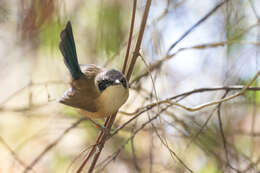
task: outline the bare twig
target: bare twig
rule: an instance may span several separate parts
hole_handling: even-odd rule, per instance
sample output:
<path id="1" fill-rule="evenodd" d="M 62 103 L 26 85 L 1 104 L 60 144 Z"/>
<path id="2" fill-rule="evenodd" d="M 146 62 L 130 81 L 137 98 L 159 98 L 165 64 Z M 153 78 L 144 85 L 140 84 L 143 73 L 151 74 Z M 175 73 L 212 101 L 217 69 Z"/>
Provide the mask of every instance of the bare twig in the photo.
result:
<path id="1" fill-rule="evenodd" d="M 27 167 L 25 163 L 21 160 L 14 150 L 8 145 L 4 139 L 0 136 L 0 142 L 10 153 L 17 162 L 25 168 Z M 33 172 L 35 172 L 34 169 Z"/>
<path id="2" fill-rule="evenodd" d="M 128 81 L 129 81 L 134 68 L 134 66 L 139 55 L 139 52 L 142 41 L 145 28 L 147 19 L 148 17 L 150 7 L 151 3 L 152 0 L 147 0 L 144 13 L 141 24 L 138 37 L 137 40 L 136 46 L 134 50 L 130 65 L 128 70 L 127 75 L 126 77 Z"/>
<path id="3" fill-rule="evenodd" d="M 70 131 L 76 127 L 83 121 L 88 120 L 87 118 L 82 118 L 78 120 L 74 123 L 68 128 L 53 142 L 49 145 L 34 159 L 29 166 L 27 166 L 23 172 L 24 173 L 26 173 L 34 167 L 34 165 L 38 163 L 46 153 L 47 153 L 61 141 L 66 134 L 70 132 Z"/>
<path id="4" fill-rule="evenodd" d="M 146 125 L 147 125 L 159 117 L 159 114 L 157 114 L 157 115 L 153 117 L 141 125 L 138 129 L 134 131 L 130 137 L 123 143 L 117 151 L 112 154 L 113 155 L 108 156 L 109 159 L 104 159 L 108 161 L 106 163 L 102 168 L 103 169 L 113 160 L 116 158 L 124 147 L 130 140 L 134 138 L 137 133 L 146 127 Z M 161 110 L 160 113 L 164 112 L 169 106 L 167 106 L 167 107 Z M 113 133 L 112 135 L 111 133 L 111 137 L 115 134 L 117 133 Z"/>
<path id="5" fill-rule="evenodd" d="M 142 20 L 140 29 L 135 49 L 132 60 L 131 61 L 129 69 L 126 77 L 128 81 L 129 81 L 137 58 L 139 53 L 139 51 L 141 44 L 145 27 L 151 3 L 151 0 L 147 0 L 147 1 L 144 13 Z M 99 136 L 97 140 L 96 144 L 98 144 L 98 152 L 95 153 L 94 157 L 90 166 L 88 170 L 89 173 L 92 173 L 95 167 L 97 161 L 101 153 L 107 138 L 110 135 L 108 134 L 107 134 L 103 131 L 102 131 Z M 105 126 L 108 132 L 111 128 L 115 119 L 117 113 L 106 119 L 107 125 Z M 82 164 L 80 168 L 82 169 L 87 162 L 89 158 L 93 153 L 97 145 L 95 145 L 87 157 L 88 159 Z M 80 172 L 80 169 L 79 170 L 76 172 Z"/>
<path id="6" fill-rule="evenodd" d="M 175 42 L 172 44 L 168 50 L 168 53 L 167 54 L 181 41 L 190 33 L 196 28 L 209 17 L 219 8 L 227 2 L 230 0 L 224 0 L 224 1 L 220 3 L 210 11 L 203 17 L 190 28 Z"/>
<path id="7" fill-rule="evenodd" d="M 96 149 L 96 146 L 100 143 L 100 139 L 101 141 L 103 134 L 104 136 L 104 130 L 102 130 L 99 135 L 96 141 L 96 144 L 93 146 L 92 147 L 86 158 L 84 160 L 76 172 L 76 173 L 80 173 L 83 169 L 84 167 L 87 163 L 94 153 Z M 106 128 L 109 121 L 109 117 L 108 117 L 105 122 L 104 127 Z"/>
<path id="8" fill-rule="evenodd" d="M 256 80 L 260 74 L 260 71 L 258 71 L 258 72 L 249 83 L 242 88 L 239 92 L 226 98 L 215 101 L 214 101 L 199 105 L 195 107 L 188 107 L 184 105 L 171 101 L 176 97 L 172 97 L 150 104 L 142 108 L 140 108 L 135 111 L 131 113 L 126 113 L 124 114 L 130 115 L 134 115 L 141 110 L 145 108 L 153 107 L 159 104 L 169 103 L 170 104 L 177 106 L 183 109 L 188 111 L 193 112 L 200 110 L 207 107 L 215 105 L 221 102 L 225 102 L 235 98 L 245 93 L 245 92 Z"/>
<path id="9" fill-rule="evenodd" d="M 124 112 L 121 111 L 120 113 L 128 115 L 136 115 L 124 123 L 119 127 L 117 129 L 116 128 L 112 134 L 111 132 L 111 136 L 114 136 L 119 131 L 125 127 L 131 122 L 137 118 L 145 112 L 151 109 L 159 103 L 152 103 L 136 110 L 136 111 L 130 113 Z M 222 87 L 204 88 L 196 89 L 191 91 L 180 94 L 169 98 L 170 99 L 178 99 L 176 98 L 187 96 L 196 93 L 211 91 L 226 90 L 241 90 L 246 86 L 230 86 L 226 87 Z M 260 91 L 260 87 L 250 87 L 246 90 L 251 91 Z M 165 102 L 160 102 L 163 103 Z"/>
<path id="10" fill-rule="evenodd" d="M 198 132 L 193 136 L 191 138 L 189 142 L 186 147 L 187 150 L 191 144 L 192 144 L 194 140 L 198 138 L 201 133 L 205 128 L 207 125 L 209 121 L 212 117 L 217 109 L 218 108 L 214 108 L 211 113 L 210 113 L 208 117 L 201 127 L 200 128 Z"/>
<path id="11" fill-rule="evenodd" d="M 100 142 L 98 140 L 98 150 L 95 154 L 89 169 L 88 168 L 88 173 L 92 173 L 92 172 L 94 169 L 97 161 L 101 153 L 107 138 L 110 135 L 105 132 L 107 131 L 102 131 L 101 135 Z M 115 119 L 117 113 L 115 113 L 115 114 L 107 118 L 109 120 L 107 120 L 108 122 L 106 126 L 105 126 L 108 131 L 110 130 Z M 95 145 L 94 148 L 96 147 Z"/>
<path id="12" fill-rule="evenodd" d="M 193 173 L 193 172 L 182 160 L 175 152 L 175 151 L 172 150 L 169 146 L 166 138 L 164 139 L 161 137 L 156 129 L 157 128 L 153 128 L 159 139 L 163 145 L 167 148 L 171 155 L 171 157 L 175 156 L 173 157 L 176 158 L 181 165 L 191 173 Z M 152 126 L 154 126 L 153 123 L 152 124 L 151 122 Z"/>
<path id="13" fill-rule="evenodd" d="M 137 159 L 135 148 L 134 139 L 133 137 L 130 141 L 131 143 L 131 147 L 133 158 L 133 162 L 135 169 L 139 172 L 141 172 L 141 170 L 138 164 Z"/>
<path id="14" fill-rule="evenodd" d="M 138 129 L 134 131 L 132 135 L 125 141 L 117 151 L 112 154 L 113 155 L 108 156 L 109 159 L 104 159 L 106 160 L 107 160 L 107 161 L 105 165 L 101 168 L 103 169 L 113 160 L 117 157 L 126 144 L 132 139 L 134 138 L 137 133 L 143 129 L 149 124 L 153 121 L 157 119 L 160 115 L 162 113 L 167 110 L 170 106 L 171 105 L 169 105 L 164 108 L 160 110 L 160 112 L 153 117 L 151 118 L 147 121 L 142 124 Z M 189 169 L 184 163 L 176 154 L 174 151 L 170 149 L 171 154 L 173 154 L 178 161 L 187 169 L 191 172 L 193 171 Z M 113 136 L 113 135 L 114 134 L 110 135 Z"/>
<path id="15" fill-rule="evenodd" d="M 133 7 L 132 16 L 130 30 L 128 42 L 126 53 L 123 66 L 122 71 L 124 75 L 125 73 L 127 64 L 130 50 L 131 47 L 132 37 L 134 26 L 135 18 L 136 8 L 137 0 L 133 0 Z"/>
<path id="16" fill-rule="evenodd" d="M 219 126 L 222 139 L 225 152 L 226 160 L 227 164 L 230 165 L 228 157 L 228 151 L 227 144 L 225 136 L 223 127 L 222 123 L 221 114 L 221 107 L 222 103 L 223 102 L 219 103 L 217 107 L 217 111 Z M 228 93 L 228 89 L 223 96 L 222 99 L 225 98 Z"/>
<path id="17" fill-rule="evenodd" d="M 157 69 L 165 62 L 176 56 L 178 54 L 184 51 L 192 49 L 198 49 L 213 48 L 221 46 L 225 46 L 225 45 L 233 43 L 246 45 L 247 44 L 256 45 L 260 45 L 260 43 L 258 42 L 239 41 L 233 40 L 228 40 L 230 41 L 225 41 L 217 42 L 202 44 L 194 45 L 196 46 L 184 47 L 179 49 L 175 52 L 171 54 L 168 54 L 161 59 L 153 63 L 150 67 L 150 71 L 155 71 L 153 70 Z M 149 75 L 149 73 L 147 72 L 145 72 L 140 75 L 136 77 L 131 81 L 130 86 L 131 86 L 138 81 L 144 77 Z M 259 23 L 255 24 L 254 24 L 247 28 L 249 29 L 245 30 L 247 31 L 257 26 L 258 24 Z"/>
<path id="18" fill-rule="evenodd" d="M 252 114 L 251 129 L 251 133 L 254 134 L 255 129 L 256 117 L 257 107 L 256 105 L 257 101 L 257 97 L 256 92 L 254 92 L 253 97 L 253 110 Z M 256 39 L 257 43 L 260 39 L 260 17 L 258 13 L 252 0 L 249 0 L 252 10 L 254 13 L 256 20 L 257 18 L 258 23 L 256 37 Z M 259 65 L 259 61 L 258 59 L 259 55 L 259 51 L 258 47 L 256 47 L 255 56 L 255 69 L 257 72 Z M 251 149 L 251 158 L 255 157 L 254 156 L 255 146 L 255 140 L 252 136 Z M 258 79 L 256 82 L 256 87 L 258 83 Z"/>
<path id="19" fill-rule="evenodd" d="M 169 144 L 168 146 L 167 138 L 163 137 L 161 137 L 157 129 L 153 123 L 152 121 L 151 123 L 152 127 L 155 132 L 155 133 L 161 142 L 168 150 L 169 151 L 172 158 L 172 159 L 176 158 L 183 166 L 185 168 L 190 172 L 194 172 L 177 156 L 177 154 L 170 148 Z M 146 62 L 144 58 L 140 55 L 140 56 L 142 59 L 146 67 L 152 82 L 153 88 L 155 94 L 156 100 L 157 103 L 159 103 L 159 99 L 157 93 L 154 80 L 150 71 L 148 63 Z M 157 104 L 157 108 L 158 108 L 157 111 L 158 111 L 157 114 L 160 115 L 160 113 L 159 104 Z M 150 115 L 149 118 L 150 120 Z M 159 117 L 160 119 L 160 116 Z"/>
<path id="20" fill-rule="evenodd" d="M 149 173 L 152 173 L 153 167 L 153 157 L 154 143 L 153 133 L 151 131 L 151 135 L 149 136 L 151 136 L 150 140 L 149 151 Z"/>

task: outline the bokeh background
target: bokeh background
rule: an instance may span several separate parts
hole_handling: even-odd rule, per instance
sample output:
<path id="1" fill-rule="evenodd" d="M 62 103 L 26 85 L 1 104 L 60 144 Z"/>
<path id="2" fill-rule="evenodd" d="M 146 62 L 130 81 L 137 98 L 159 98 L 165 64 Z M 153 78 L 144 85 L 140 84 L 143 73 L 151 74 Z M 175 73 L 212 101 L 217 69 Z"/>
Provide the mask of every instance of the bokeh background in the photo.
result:
<path id="1" fill-rule="evenodd" d="M 84 121 L 64 134 L 67 129 L 82 116 L 70 107 L 55 102 L 69 86 L 70 76 L 64 65 L 58 46 L 60 33 L 67 21 L 71 20 L 80 64 L 92 63 L 109 68 L 121 69 L 124 61 L 130 25 L 132 9 L 132 0 L 73 0 L 0 0 L 0 138 L 0 172 L 11 173 L 27 172 L 45 173 L 52 172 L 58 173 L 75 172 L 84 159 L 90 146 L 94 144 L 100 130 L 89 121 Z M 222 1 L 218 0 L 153 0 L 148 18 L 140 53 L 143 57 L 138 59 L 131 81 L 130 99 L 120 110 L 113 128 L 115 129 L 133 117 L 126 115 L 151 103 L 197 89 L 204 88 L 229 87 L 234 89 L 216 90 L 192 93 L 184 97 L 178 97 L 176 101 L 188 107 L 195 107 L 202 104 L 235 94 L 252 79 L 260 68 L 260 0 L 230 0 L 222 5 L 172 49 L 168 51 L 171 45 Z M 145 111 L 110 139 L 106 144 L 94 172 L 137 172 L 148 173 L 196 172 L 200 173 L 245 172 L 260 172 L 260 94 L 259 77 L 253 84 L 254 89 L 248 90 L 243 95 L 226 102 L 193 112 L 165 103 Z M 132 55 L 146 1 L 138 0 L 132 47 L 130 57 Z M 157 114 L 162 109 L 166 109 L 163 113 Z M 101 125 L 104 120 L 98 120 Z M 158 114 L 158 118 L 151 121 Z"/>

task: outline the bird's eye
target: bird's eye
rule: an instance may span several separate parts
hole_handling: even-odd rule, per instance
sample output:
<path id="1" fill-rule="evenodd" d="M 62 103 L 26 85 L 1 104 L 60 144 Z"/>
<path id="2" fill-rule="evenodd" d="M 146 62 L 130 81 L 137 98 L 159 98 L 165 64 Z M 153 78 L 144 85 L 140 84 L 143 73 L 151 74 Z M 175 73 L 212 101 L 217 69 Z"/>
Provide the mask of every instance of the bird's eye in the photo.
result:
<path id="1" fill-rule="evenodd" d="M 102 80 L 99 82 L 98 83 L 99 90 L 102 91 L 106 89 L 107 87 L 112 85 L 113 83 L 113 82 L 107 79 L 103 79 L 105 80 Z"/>
<path id="2" fill-rule="evenodd" d="M 127 83 L 125 79 L 126 78 L 122 78 L 120 81 L 125 88 L 127 88 Z"/>
<path id="3" fill-rule="evenodd" d="M 98 83 L 98 87 L 100 91 L 101 91 L 105 90 L 107 86 L 106 87 L 106 83 L 101 81 L 101 82 Z"/>

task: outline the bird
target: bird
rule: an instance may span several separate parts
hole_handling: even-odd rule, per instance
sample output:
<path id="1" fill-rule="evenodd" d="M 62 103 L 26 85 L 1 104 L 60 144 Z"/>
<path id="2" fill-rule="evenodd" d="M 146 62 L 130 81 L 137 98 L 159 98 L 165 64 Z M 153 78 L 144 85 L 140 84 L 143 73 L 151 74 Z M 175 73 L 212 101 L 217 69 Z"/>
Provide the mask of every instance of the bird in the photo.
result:
<path id="1" fill-rule="evenodd" d="M 90 118 L 104 118 L 112 115 L 117 112 L 122 105 L 127 101 L 129 94 L 129 86 L 127 81 L 123 73 L 118 70 L 114 69 L 109 69 L 103 68 L 94 64 L 79 65 L 77 56 L 75 43 L 72 28 L 71 23 L 72 22 L 68 21 L 65 28 L 61 31 L 60 36 L 59 48 L 62 54 L 65 65 L 69 71 L 71 76 L 70 86 L 58 100 L 61 103 L 73 107 L 77 109 L 79 113 Z"/>

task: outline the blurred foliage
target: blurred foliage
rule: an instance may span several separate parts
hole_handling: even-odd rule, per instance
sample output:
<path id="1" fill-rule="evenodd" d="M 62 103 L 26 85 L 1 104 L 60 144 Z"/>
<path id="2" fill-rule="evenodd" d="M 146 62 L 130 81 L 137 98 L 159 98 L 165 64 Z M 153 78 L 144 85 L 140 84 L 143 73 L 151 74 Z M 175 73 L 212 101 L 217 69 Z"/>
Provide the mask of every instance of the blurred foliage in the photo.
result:
<path id="1" fill-rule="evenodd" d="M 260 92 L 254 91 L 250 91 L 252 92 L 246 92 L 245 94 L 245 98 L 248 102 L 248 103 L 252 104 L 253 103 L 258 105 L 259 103 L 260 105 Z M 253 87 L 257 87 L 259 83 L 258 81 L 257 81 L 253 83 L 252 86 Z M 242 81 L 243 84 L 245 84 L 249 82 L 249 80 L 246 80 Z"/>
<path id="2" fill-rule="evenodd" d="M 50 24 L 49 21 L 51 21 L 55 15 L 55 10 L 57 7 L 55 1 L 51 0 L 43 0 L 45 1 L 39 0 L 30 0 L 26 1 L 22 0 L 19 3 L 18 9 L 20 20 L 18 24 L 18 27 L 21 33 L 20 38 L 22 42 L 31 42 L 31 44 L 34 48 L 39 46 L 39 38 L 40 32 L 42 32 L 44 25 L 49 24 Z"/>
<path id="3" fill-rule="evenodd" d="M 104 3 L 101 0 L 101 6 L 99 9 L 98 16 L 97 38 L 97 51 L 101 54 L 102 54 L 104 50 L 108 56 L 109 57 L 114 54 L 119 52 L 120 46 L 122 43 L 124 36 L 122 29 L 123 28 L 122 23 L 123 25 L 121 14 L 122 16 L 122 9 L 121 5 L 122 4 L 117 1 L 112 2 L 114 3 Z"/>
<path id="4" fill-rule="evenodd" d="M 6 4 L 5 1 L 0 1 L 0 23 L 7 21 L 10 13 Z"/>
<path id="5" fill-rule="evenodd" d="M 252 101 L 253 103 L 255 99 L 256 104 L 259 105 L 260 103 L 260 93 L 258 92 L 249 92 L 245 93 L 245 95 L 247 97 L 245 97 L 248 101 L 252 103 Z"/>
<path id="6" fill-rule="evenodd" d="M 52 162 L 50 166 L 49 164 L 49 170 L 47 171 L 52 172 L 60 172 L 64 171 L 64 165 L 69 165 L 72 161 L 70 157 L 66 155 L 65 155 L 62 153 L 57 152 L 53 155 L 55 155 L 55 157 Z"/>
<path id="7" fill-rule="evenodd" d="M 0 5 L 0 69 L 1 84 L 0 127 L 0 172 L 20 172 L 24 170 L 17 160 L 15 154 L 28 165 L 50 144 L 54 141 L 81 116 L 74 108 L 62 105 L 55 101 L 68 86 L 69 76 L 58 48 L 61 31 L 69 19 L 72 24 L 79 59 L 80 63 L 95 63 L 99 65 L 104 65 L 108 68 L 121 68 L 125 52 L 131 19 L 132 1 L 112 0 L 74 0 L 57 1 L 53 0 L 1 0 Z M 144 113 L 113 136 L 106 144 L 98 164 L 102 166 L 106 163 L 102 160 L 111 161 L 101 172 L 158 172 L 162 173 L 177 172 L 189 172 L 176 158 L 172 159 L 168 149 L 161 142 L 157 135 L 161 135 L 162 139 L 166 139 L 171 148 L 189 168 L 195 172 L 204 173 L 212 173 L 231 172 L 227 164 L 241 169 L 253 163 L 252 171 L 256 172 L 260 170 L 260 164 L 255 162 L 260 157 L 259 144 L 259 116 L 260 92 L 249 91 L 234 100 L 223 103 L 221 114 L 223 121 L 223 130 L 226 136 L 230 163 L 226 162 L 225 152 L 216 111 L 207 122 L 209 116 L 216 107 L 212 106 L 197 112 L 188 112 L 174 106 L 169 107 L 168 112 L 160 113 L 160 118 L 153 121 L 158 134 L 154 130 L 148 123 L 133 139 L 136 158 L 130 141 L 125 143 L 133 133 L 152 117 L 156 115 L 157 107 Z M 166 60 L 155 69 L 151 69 L 159 99 L 171 97 L 198 88 L 235 85 L 246 85 L 259 68 L 259 24 L 254 22 L 258 20 L 251 6 L 258 8 L 260 0 L 242 1 L 230 0 L 186 37 L 181 43 L 176 46 L 176 55 Z M 155 64 L 167 54 L 166 50 L 190 27 L 205 15 L 219 1 L 171 0 L 153 0 L 146 30 L 140 52 L 148 64 Z M 84 121 L 74 129 L 66 134 L 64 138 L 41 158 L 34 167 L 37 173 L 46 173 L 50 172 L 63 173 L 70 167 L 77 167 L 83 160 L 79 155 L 81 151 L 93 145 L 101 129 L 88 121 Z M 156 101 L 153 87 L 150 76 L 146 75 L 139 81 L 131 85 L 130 98 L 121 110 L 125 112 L 132 112 Z M 220 99 L 223 95 L 224 91 L 210 91 L 177 98 L 180 104 L 191 107 Z M 138 1 L 132 48 L 134 48 L 146 0 Z M 133 72 L 132 80 L 148 70 L 143 61 L 139 58 Z M 134 116 L 125 116 L 121 114 L 117 117 L 116 124 L 112 129 L 116 129 Z M 195 50 L 189 46 L 212 43 L 219 46 L 201 47 Z M 239 90 L 229 91 L 228 96 L 235 94 Z M 103 126 L 104 119 L 94 120 Z M 119 152 L 116 158 L 107 157 Z M 259 87 L 259 81 L 252 86 Z M 222 46 L 221 42 L 229 42 Z M 179 48 L 187 48 L 182 50 L 178 52 Z M 136 169 L 136 163 L 141 170 Z M 74 162 L 74 158 L 80 158 Z M 83 159 L 88 150 L 83 155 Z"/>
<path id="8" fill-rule="evenodd" d="M 243 39 L 247 32 L 246 32 L 248 28 L 247 27 L 247 22 L 244 16 L 245 16 L 245 10 L 246 10 L 242 4 L 233 2 L 234 1 L 229 1 L 227 4 L 225 16 L 226 18 L 226 26 L 225 24 L 226 30 L 226 35 L 227 41 L 229 41 L 232 43 L 227 44 L 227 54 L 231 56 L 229 57 L 235 58 L 236 54 L 235 53 L 240 49 L 242 45 L 238 44 L 235 43 L 243 40 Z"/>
<path id="9" fill-rule="evenodd" d="M 199 173 L 221 173 L 223 172 L 219 169 L 218 169 L 217 165 L 215 165 L 214 161 L 210 161 L 209 159 L 205 165 L 205 167 L 200 170 Z"/>
<path id="10" fill-rule="evenodd" d="M 57 51 L 57 45 L 59 44 L 60 38 L 60 31 L 64 28 L 65 24 L 63 25 L 61 25 L 59 21 L 56 19 L 57 20 L 51 19 L 53 20 L 50 20 L 45 24 L 42 26 L 42 32 L 40 32 L 40 38 L 41 48 L 43 48 L 43 51 L 51 50 L 52 51 Z"/>

